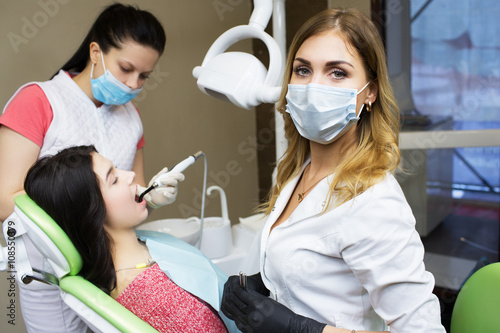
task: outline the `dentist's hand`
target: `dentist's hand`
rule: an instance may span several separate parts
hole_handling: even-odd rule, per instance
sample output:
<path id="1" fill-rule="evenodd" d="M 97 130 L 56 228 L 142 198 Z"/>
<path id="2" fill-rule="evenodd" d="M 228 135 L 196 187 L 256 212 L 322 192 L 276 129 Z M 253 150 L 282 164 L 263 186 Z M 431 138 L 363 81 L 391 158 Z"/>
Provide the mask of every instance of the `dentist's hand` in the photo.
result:
<path id="1" fill-rule="evenodd" d="M 143 197 L 147 201 L 148 206 L 154 209 L 173 203 L 175 201 L 178 191 L 178 183 L 185 179 L 184 174 L 176 172 L 172 172 L 168 173 L 168 168 L 164 168 L 149 181 L 148 187 L 152 185 L 155 181 L 161 184 Z M 138 195 L 139 195 L 146 189 L 138 185 Z"/>
<path id="2" fill-rule="evenodd" d="M 240 330 L 246 333 L 298 332 L 305 333 L 321 333 L 326 325 L 315 320 L 298 315 L 293 312 L 285 306 L 255 291 L 247 291 L 238 285 L 234 289 L 233 293 L 226 298 L 225 303 L 221 308 L 224 314 L 229 318 L 233 319 Z"/>
<path id="3" fill-rule="evenodd" d="M 240 288 L 239 276 L 230 276 L 224 285 L 223 297 L 221 304 L 221 308 L 228 318 L 234 320 L 231 309 L 232 305 L 230 300 L 233 295 L 235 289 Z M 246 291 L 254 291 L 260 294 L 265 296 L 269 296 L 270 292 L 265 286 L 262 280 L 260 272 L 253 275 L 247 276 L 247 280 Z"/>

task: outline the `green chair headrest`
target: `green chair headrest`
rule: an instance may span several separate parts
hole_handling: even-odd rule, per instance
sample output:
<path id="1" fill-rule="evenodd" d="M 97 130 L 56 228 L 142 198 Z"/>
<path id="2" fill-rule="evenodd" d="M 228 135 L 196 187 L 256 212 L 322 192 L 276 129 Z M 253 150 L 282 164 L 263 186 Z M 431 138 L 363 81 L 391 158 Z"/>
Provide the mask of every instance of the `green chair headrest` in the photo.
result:
<path id="1" fill-rule="evenodd" d="M 56 222 L 27 195 L 26 193 L 16 196 L 14 200 L 17 207 L 41 229 L 50 239 L 60 251 L 68 262 L 70 267 L 69 275 L 74 275 L 78 274 L 82 267 L 83 263 L 81 256 L 67 235 Z"/>

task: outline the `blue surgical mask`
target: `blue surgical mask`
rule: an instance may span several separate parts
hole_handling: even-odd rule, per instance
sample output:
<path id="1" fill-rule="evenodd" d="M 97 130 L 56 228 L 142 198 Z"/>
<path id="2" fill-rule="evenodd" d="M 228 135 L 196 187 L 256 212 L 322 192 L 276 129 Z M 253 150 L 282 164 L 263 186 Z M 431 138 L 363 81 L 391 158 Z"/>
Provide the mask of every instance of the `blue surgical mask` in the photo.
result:
<path id="1" fill-rule="evenodd" d="M 360 111 L 358 116 L 356 116 L 356 101 L 357 95 L 367 87 L 370 82 L 368 82 L 358 93 L 356 89 L 341 88 L 311 83 L 306 85 L 288 84 L 286 112 L 289 113 L 300 135 L 309 140 L 323 144 L 328 144 L 333 142 L 339 138 L 353 126 L 359 119 L 362 109 Z"/>
<path id="2" fill-rule="evenodd" d="M 101 52 L 101 56 L 105 73 L 96 79 L 93 79 L 93 72 L 94 64 L 92 64 L 90 78 L 93 96 L 97 100 L 105 104 L 112 105 L 121 105 L 127 103 L 139 94 L 142 88 L 136 89 L 132 89 L 114 77 L 109 70 L 106 69 L 102 51 Z"/>

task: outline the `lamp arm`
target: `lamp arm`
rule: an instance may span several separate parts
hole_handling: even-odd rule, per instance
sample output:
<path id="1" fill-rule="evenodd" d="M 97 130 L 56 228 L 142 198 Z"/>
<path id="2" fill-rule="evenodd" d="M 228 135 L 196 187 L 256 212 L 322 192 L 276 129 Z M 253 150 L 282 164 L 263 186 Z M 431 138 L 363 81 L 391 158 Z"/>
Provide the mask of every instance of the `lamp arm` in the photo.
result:
<path id="1" fill-rule="evenodd" d="M 273 12 L 273 0 L 254 0 L 254 9 L 250 18 L 249 25 L 254 26 L 262 30 L 266 28 Z"/>

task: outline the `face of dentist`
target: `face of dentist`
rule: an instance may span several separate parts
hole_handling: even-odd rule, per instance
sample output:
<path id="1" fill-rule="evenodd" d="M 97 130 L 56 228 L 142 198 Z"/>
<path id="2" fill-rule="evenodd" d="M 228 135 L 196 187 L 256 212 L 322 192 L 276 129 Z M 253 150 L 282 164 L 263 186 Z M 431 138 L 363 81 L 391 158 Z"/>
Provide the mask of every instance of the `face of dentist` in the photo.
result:
<path id="1" fill-rule="evenodd" d="M 157 51 L 150 47 L 141 45 L 132 40 L 127 40 L 122 43 L 120 48 L 110 48 L 101 58 L 101 49 L 98 44 L 94 42 L 90 44 L 91 61 L 94 65 L 93 77 L 98 78 L 105 72 L 104 68 L 108 69 L 115 78 L 132 89 L 138 89 L 142 87 L 147 79 L 153 71 L 155 66 L 159 59 L 160 55 Z M 102 60 L 104 58 L 104 67 Z"/>
<path id="2" fill-rule="evenodd" d="M 356 50 L 345 42 L 339 35 L 331 31 L 326 31 L 306 39 L 297 51 L 294 59 L 290 84 L 300 84 L 305 85 L 313 83 L 342 88 L 356 89 L 359 91 L 365 86 L 368 81 L 367 74 L 362 62 L 360 56 Z M 376 84 L 369 84 L 357 97 L 357 108 L 359 113 L 361 104 L 368 104 L 369 101 L 373 103 L 376 97 Z"/>
<path id="3" fill-rule="evenodd" d="M 93 168 L 100 181 L 101 192 L 105 203 L 107 213 L 106 222 L 106 227 L 110 229 L 129 229 L 134 227 L 147 218 L 148 214 L 146 206 L 146 200 L 139 203 L 136 200 L 137 183 L 135 183 L 135 173 L 131 171 L 127 171 L 115 168 L 110 160 L 97 153 L 92 153 L 93 164 Z"/>

